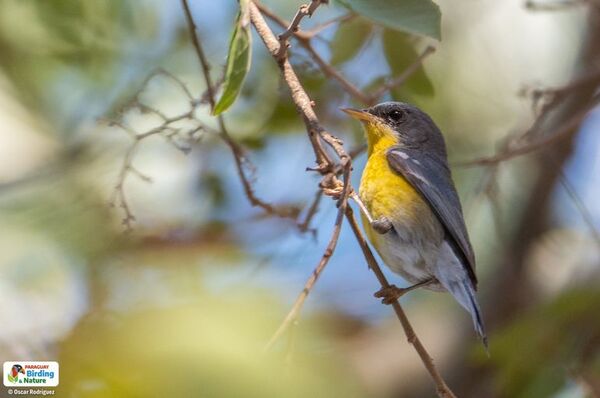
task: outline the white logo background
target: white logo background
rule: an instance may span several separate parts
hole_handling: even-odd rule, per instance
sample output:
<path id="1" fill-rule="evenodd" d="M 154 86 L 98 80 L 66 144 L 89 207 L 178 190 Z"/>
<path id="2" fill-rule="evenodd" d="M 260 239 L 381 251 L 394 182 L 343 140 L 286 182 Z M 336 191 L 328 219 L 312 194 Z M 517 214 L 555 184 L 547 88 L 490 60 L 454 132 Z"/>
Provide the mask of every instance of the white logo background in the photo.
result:
<path id="1" fill-rule="evenodd" d="M 50 361 L 8 361 L 3 363 L 3 382 L 4 386 L 11 387 L 56 387 L 59 383 L 59 366 L 58 362 Z M 10 381 L 8 377 L 11 373 L 12 367 L 17 364 L 22 366 L 26 374 L 19 373 L 17 383 Z M 26 383 L 25 380 L 29 378 L 42 379 L 46 381 L 44 383 Z M 54 373 L 54 378 L 39 376 L 39 371 L 52 372 Z M 27 375 L 28 370 L 36 372 L 36 376 L 30 377 Z M 41 366 L 48 366 L 44 368 L 38 368 Z M 33 368 L 28 368 L 29 365 Z"/>

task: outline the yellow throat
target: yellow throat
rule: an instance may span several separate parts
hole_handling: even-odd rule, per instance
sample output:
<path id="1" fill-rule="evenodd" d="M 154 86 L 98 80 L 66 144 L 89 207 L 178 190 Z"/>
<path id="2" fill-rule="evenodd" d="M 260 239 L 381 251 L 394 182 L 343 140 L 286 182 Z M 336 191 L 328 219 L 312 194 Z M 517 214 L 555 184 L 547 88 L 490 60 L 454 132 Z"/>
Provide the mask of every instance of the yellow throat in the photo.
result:
<path id="1" fill-rule="evenodd" d="M 401 217 L 405 223 L 419 222 L 418 216 L 426 205 L 418 193 L 405 178 L 391 169 L 387 160 L 386 153 L 389 148 L 399 143 L 395 132 L 384 124 L 366 122 L 364 126 L 368 145 L 368 159 L 362 175 L 360 186 L 360 197 L 374 219 L 384 216 L 393 221 Z M 367 226 L 367 233 L 370 237 L 373 232 Z"/>

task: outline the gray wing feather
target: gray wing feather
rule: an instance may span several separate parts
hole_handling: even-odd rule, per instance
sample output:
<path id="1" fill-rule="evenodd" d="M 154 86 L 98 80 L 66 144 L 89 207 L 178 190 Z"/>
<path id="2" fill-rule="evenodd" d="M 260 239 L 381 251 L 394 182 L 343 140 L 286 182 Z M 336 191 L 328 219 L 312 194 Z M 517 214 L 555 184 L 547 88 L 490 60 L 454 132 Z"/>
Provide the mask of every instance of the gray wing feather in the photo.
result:
<path id="1" fill-rule="evenodd" d="M 451 239 L 447 239 L 469 275 L 474 287 L 478 284 L 475 274 L 475 261 L 464 220 L 460 201 L 452 180 L 450 171 L 444 160 L 429 154 L 418 154 L 415 149 L 408 148 L 394 147 L 387 151 L 387 159 L 390 166 L 393 170 L 403 176 L 422 196 L 428 203 Z"/>

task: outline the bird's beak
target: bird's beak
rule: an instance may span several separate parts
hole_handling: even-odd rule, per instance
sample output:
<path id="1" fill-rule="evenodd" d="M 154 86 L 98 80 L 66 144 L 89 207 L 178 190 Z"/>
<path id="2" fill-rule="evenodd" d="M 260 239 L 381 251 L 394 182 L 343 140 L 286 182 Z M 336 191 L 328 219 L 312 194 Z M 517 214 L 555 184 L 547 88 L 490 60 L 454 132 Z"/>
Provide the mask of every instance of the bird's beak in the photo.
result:
<path id="1" fill-rule="evenodd" d="M 378 120 L 378 118 L 370 113 L 365 111 L 351 108 L 341 108 L 342 112 L 343 111 L 355 119 L 366 122 L 374 122 Z"/>
<path id="2" fill-rule="evenodd" d="M 19 372 L 23 374 L 25 374 L 25 370 L 22 368 Z"/>

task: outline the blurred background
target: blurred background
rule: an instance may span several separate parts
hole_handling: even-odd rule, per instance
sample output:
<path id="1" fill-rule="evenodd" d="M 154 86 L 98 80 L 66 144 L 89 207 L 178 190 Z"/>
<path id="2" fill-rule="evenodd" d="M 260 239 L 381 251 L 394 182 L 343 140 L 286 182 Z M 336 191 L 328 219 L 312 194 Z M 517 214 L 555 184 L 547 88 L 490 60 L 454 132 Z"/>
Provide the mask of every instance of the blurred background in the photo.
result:
<path id="1" fill-rule="evenodd" d="M 306 396 L 433 397 L 436 391 L 391 310 L 372 296 L 379 288 L 346 224 L 336 252 L 307 300 L 296 327 L 267 352 L 262 351 L 320 259 L 332 231 L 336 210 L 333 200 L 323 197 L 307 232 L 288 219 L 269 216 L 248 204 L 229 149 L 208 129 L 195 131 L 184 119 L 173 128 L 137 141 L 131 136 L 151 131 L 163 122 L 156 110 L 170 118 L 190 110 L 186 89 L 197 99 L 206 90 L 180 1 L 65 1 L 0 0 L 0 350 L 0 360 L 59 360 L 61 370 L 58 396 L 83 397 L 133 396 L 270 397 Z M 593 109 L 600 71 L 600 15 L 596 0 L 550 2 L 441 0 L 442 41 L 400 33 L 358 17 L 331 25 L 311 41 L 319 54 L 365 92 L 401 72 L 430 44 L 437 49 L 404 85 L 386 97 L 415 103 L 431 114 L 446 136 L 450 158 L 478 262 L 479 294 L 491 341 L 489 358 L 474 335 L 468 315 L 445 295 L 419 290 L 402 299 L 413 325 L 453 390 L 462 397 L 598 397 L 600 393 L 600 134 L 600 111 Z M 232 137 L 247 149 L 256 196 L 304 218 L 316 193 L 318 177 L 304 170 L 314 164 L 314 154 L 275 64 L 254 31 L 252 66 L 238 100 L 225 116 Z M 360 126 L 340 112 L 338 107 L 359 106 L 333 79 L 325 78 L 306 51 L 292 41 L 292 60 L 323 124 L 353 149 L 364 143 Z M 216 82 L 221 77 L 238 2 L 189 0 Z M 549 143 L 522 155 L 466 167 L 463 163 L 541 140 Z M 349 12 L 335 2 L 321 8 L 301 25 L 306 29 Z M 289 21 L 301 2 L 267 0 L 263 3 Z M 205 105 L 194 106 L 196 120 L 217 128 Z M 356 156 L 353 183 L 357 186 L 366 156 Z M 401 287 L 405 282 L 388 271 L 389 280 Z"/>

